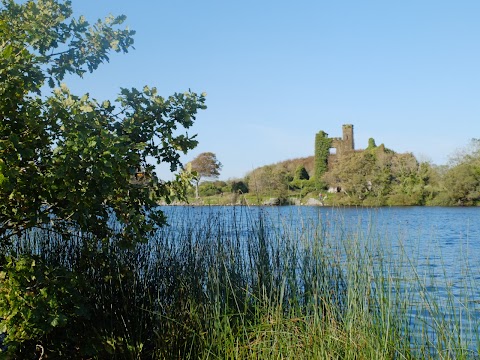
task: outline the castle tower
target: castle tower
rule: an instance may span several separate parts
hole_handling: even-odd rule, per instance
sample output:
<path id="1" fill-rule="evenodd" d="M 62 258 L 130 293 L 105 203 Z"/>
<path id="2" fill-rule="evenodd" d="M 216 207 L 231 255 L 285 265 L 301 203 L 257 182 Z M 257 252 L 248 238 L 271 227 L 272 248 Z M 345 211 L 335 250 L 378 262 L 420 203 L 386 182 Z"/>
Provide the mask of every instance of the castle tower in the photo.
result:
<path id="1" fill-rule="evenodd" d="M 354 150 L 354 142 L 353 125 L 351 124 L 346 124 L 342 126 L 343 134 L 343 149 L 341 149 L 345 152 L 352 151 Z"/>

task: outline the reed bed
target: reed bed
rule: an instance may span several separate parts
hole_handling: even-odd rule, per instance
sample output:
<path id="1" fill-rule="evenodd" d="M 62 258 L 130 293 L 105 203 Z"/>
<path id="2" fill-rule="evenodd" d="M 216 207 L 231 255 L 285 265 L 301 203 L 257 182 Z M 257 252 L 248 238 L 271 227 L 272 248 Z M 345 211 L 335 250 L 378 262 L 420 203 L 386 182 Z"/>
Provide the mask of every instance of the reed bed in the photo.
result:
<path id="1" fill-rule="evenodd" d="M 475 277 L 466 270 L 463 298 L 459 299 L 450 284 L 445 284 L 437 274 L 419 271 L 410 249 L 406 249 L 398 239 L 387 239 L 375 225 L 375 219 L 367 219 L 368 227 L 347 223 L 333 211 L 331 216 L 296 220 L 275 217 L 259 208 L 253 210 L 246 207 L 214 208 L 179 207 L 168 209 L 170 225 L 161 229 L 146 243 L 125 249 L 78 234 L 68 237 L 44 231 L 34 230 L 2 250 L 5 255 L 16 259 L 31 255 L 47 268 L 62 268 L 80 277 L 78 289 L 88 315 L 67 322 L 61 326 L 61 332 L 75 334 L 91 328 L 92 337 L 72 345 L 71 357 L 126 359 L 478 359 L 478 310 L 470 290 L 475 288 Z M 54 358 L 69 352 L 56 346 L 64 340 L 53 332 L 43 337 L 18 345 L 18 354 L 39 342 Z"/>

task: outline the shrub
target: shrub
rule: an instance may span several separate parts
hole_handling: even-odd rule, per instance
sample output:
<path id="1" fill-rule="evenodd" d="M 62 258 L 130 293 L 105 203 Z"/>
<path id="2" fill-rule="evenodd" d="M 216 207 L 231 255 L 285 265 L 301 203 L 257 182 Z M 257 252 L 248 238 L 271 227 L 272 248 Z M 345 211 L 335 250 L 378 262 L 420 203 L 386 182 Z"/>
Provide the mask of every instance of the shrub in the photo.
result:
<path id="1" fill-rule="evenodd" d="M 226 187 L 227 186 L 225 182 L 221 181 L 217 181 L 213 182 L 204 182 L 199 185 L 199 195 L 202 196 L 212 196 L 220 194 L 221 194 L 225 191 L 223 191 Z"/>
<path id="2" fill-rule="evenodd" d="M 301 165 L 296 169 L 294 179 L 297 180 L 309 180 L 310 178 L 310 177 L 307 171 L 303 165 Z"/>
<path id="3" fill-rule="evenodd" d="M 241 193 L 243 194 L 248 193 L 249 190 L 247 184 L 243 181 L 239 180 L 241 181 L 232 181 L 231 186 L 231 192 L 237 193 Z"/>
<path id="4" fill-rule="evenodd" d="M 5 257 L 0 276 L 0 304 L 1 332 L 5 333 L 4 342 L 8 354 L 27 358 L 28 354 L 34 353 L 36 348 L 40 352 L 48 352 L 50 357 L 65 358 L 79 358 L 96 353 L 95 347 L 99 342 L 89 325 L 91 312 L 87 300 L 80 290 L 85 288 L 80 276 L 64 268 L 47 266 L 38 256 L 23 255 L 17 258 L 11 256 Z"/>

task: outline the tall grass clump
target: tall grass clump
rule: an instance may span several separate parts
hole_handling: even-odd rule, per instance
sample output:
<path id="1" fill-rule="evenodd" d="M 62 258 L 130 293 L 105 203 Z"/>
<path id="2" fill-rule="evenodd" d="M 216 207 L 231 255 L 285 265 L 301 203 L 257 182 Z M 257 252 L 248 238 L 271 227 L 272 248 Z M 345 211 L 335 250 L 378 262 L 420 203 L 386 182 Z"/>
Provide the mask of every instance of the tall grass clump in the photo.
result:
<path id="1" fill-rule="evenodd" d="M 376 359 L 449 358 L 468 358 L 474 353 L 459 337 L 460 329 L 447 325 L 447 319 L 440 320 L 444 303 L 436 300 L 407 250 L 390 252 L 396 244 L 385 242 L 385 234 L 375 227 L 375 218 L 367 219 L 368 227 L 347 223 L 332 209 L 331 216 L 284 218 L 262 208 L 167 207 L 170 225 L 161 229 L 146 243 L 126 249 L 77 234 L 63 235 L 36 229 L 3 248 L 2 272 L 3 282 L 0 288 L 0 309 L 3 315 L 4 349 L 13 358 L 23 358 L 44 352 L 51 358 L 151 359 Z M 457 302 L 452 300 L 446 304 L 457 309 Z"/>

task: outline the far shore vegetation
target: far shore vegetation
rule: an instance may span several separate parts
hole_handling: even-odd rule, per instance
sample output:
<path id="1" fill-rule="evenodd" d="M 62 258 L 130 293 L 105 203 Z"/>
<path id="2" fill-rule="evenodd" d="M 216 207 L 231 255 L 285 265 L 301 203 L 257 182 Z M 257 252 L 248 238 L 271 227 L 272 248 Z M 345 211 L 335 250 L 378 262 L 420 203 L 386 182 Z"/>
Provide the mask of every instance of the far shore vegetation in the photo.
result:
<path id="1" fill-rule="evenodd" d="M 261 205 L 309 205 L 348 206 L 478 206 L 480 202 L 480 139 L 472 139 L 466 148 L 458 151 L 452 157 L 448 165 L 438 166 L 427 161 L 420 161 L 411 153 L 400 154 L 380 146 L 375 146 L 373 139 L 364 151 L 346 154 L 336 157 L 335 162 L 318 180 L 314 178 L 315 156 L 288 160 L 255 169 L 242 178 L 226 180 L 213 180 L 201 182 L 198 187 L 199 199 L 194 196 L 192 187 L 189 192 L 189 202 L 193 204 L 227 205 L 236 204 Z"/>

